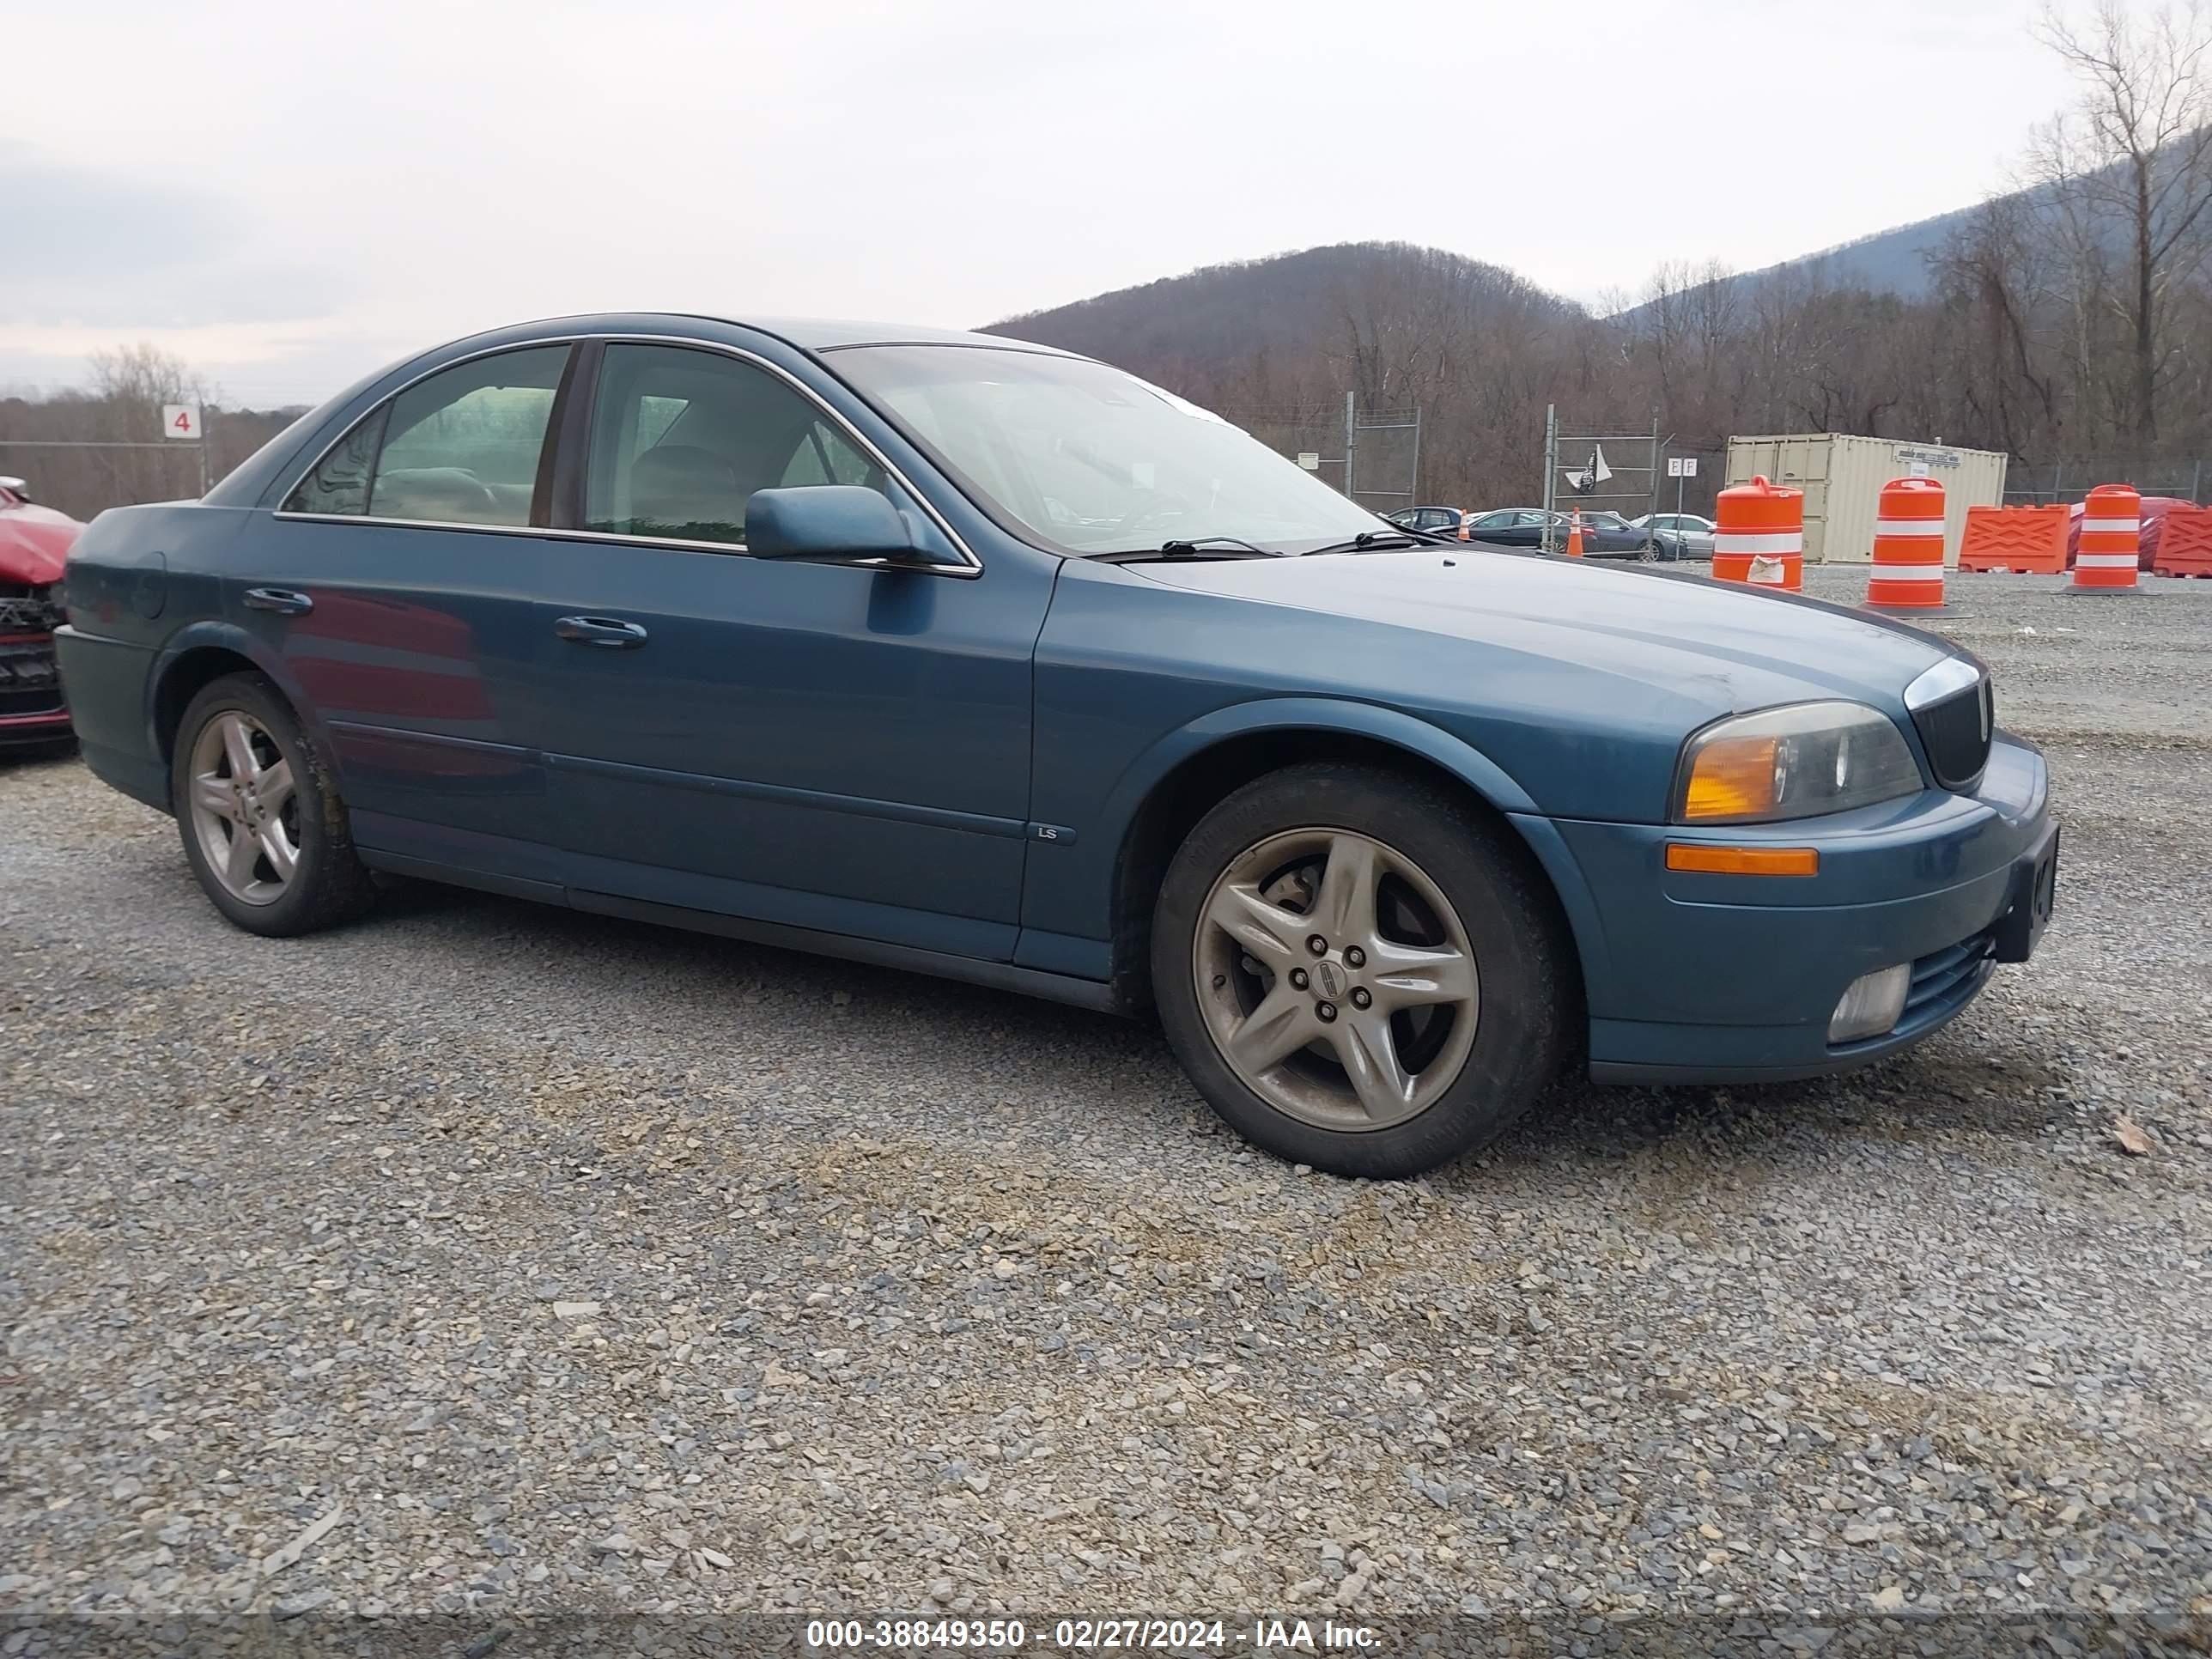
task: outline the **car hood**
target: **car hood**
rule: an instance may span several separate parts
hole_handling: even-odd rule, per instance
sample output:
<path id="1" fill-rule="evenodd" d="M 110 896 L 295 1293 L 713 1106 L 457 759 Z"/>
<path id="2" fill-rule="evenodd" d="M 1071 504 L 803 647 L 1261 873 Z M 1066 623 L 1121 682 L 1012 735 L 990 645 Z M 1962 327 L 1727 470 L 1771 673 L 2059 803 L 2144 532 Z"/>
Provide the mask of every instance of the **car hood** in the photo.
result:
<path id="1" fill-rule="evenodd" d="M 60 580 L 68 551 L 83 526 L 64 514 L 34 504 L 0 508 L 0 581 L 41 586 Z"/>
<path id="2" fill-rule="evenodd" d="M 1714 715 L 1817 697 L 1856 698 L 1899 714 L 1905 686 L 1951 651 L 1944 642 L 1903 624 L 1815 600 L 1733 586 L 1653 567 L 1594 567 L 1553 558 L 1471 549 L 1271 559 L 1148 563 L 1130 568 L 1173 586 L 1349 617 L 1493 647 L 1515 655 L 1587 668 L 1626 689 L 1644 686 L 1684 711 Z"/>

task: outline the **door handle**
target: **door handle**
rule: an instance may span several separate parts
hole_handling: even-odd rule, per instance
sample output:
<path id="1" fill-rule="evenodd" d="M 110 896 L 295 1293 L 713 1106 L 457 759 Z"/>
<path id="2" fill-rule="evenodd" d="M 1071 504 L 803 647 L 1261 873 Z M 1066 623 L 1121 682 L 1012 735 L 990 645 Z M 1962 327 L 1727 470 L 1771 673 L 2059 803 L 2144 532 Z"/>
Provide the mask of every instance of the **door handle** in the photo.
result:
<path id="1" fill-rule="evenodd" d="M 567 641 L 605 648 L 623 649 L 641 647 L 647 640 L 647 629 L 636 623 L 615 617 L 586 616 L 573 616 L 558 618 L 553 628 L 557 636 Z"/>
<path id="2" fill-rule="evenodd" d="M 289 616 L 306 615 L 313 609 L 313 601 L 307 594 L 277 588 L 258 587 L 246 591 L 243 602 L 249 608 Z"/>

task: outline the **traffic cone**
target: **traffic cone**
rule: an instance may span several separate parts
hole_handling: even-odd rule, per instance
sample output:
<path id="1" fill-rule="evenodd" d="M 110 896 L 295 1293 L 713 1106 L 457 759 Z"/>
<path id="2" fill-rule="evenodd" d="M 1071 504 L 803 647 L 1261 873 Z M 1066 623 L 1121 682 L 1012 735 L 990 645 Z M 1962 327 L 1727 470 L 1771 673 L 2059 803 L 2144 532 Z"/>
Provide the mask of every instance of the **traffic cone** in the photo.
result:
<path id="1" fill-rule="evenodd" d="M 1570 528 L 1565 555 L 1570 558 L 1580 559 L 1584 556 L 1583 538 L 1581 515 L 1577 508 L 1571 514 Z"/>
<path id="2" fill-rule="evenodd" d="M 1790 592 L 1802 589 L 1803 491 L 1793 487 L 1774 485 L 1762 474 L 1748 483 L 1722 489 L 1717 500 L 1712 575 L 1715 580 L 1776 586 Z"/>
<path id="3" fill-rule="evenodd" d="M 2139 493 L 2133 485 L 2102 485 L 2090 491 L 2085 502 L 2070 592 L 2136 591 L 2138 586 L 2141 511 Z"/>
<path id="4" fill-rule="evenodd" d="M 1474 516 L 1472 513 L 1463 512 L 1459 518 L 1457 538 L 1463 542 L 1472 541 L 1470 527 Z"/>
<path id="5" fill-rule="evenodd" d="M 1940 609 L 1944 606 L 1946 504 L 1944 484 L 1931 477 L 1907 477 L 1890 481 L 1880 492 L 1866 605 L 1877 609 Z"/>

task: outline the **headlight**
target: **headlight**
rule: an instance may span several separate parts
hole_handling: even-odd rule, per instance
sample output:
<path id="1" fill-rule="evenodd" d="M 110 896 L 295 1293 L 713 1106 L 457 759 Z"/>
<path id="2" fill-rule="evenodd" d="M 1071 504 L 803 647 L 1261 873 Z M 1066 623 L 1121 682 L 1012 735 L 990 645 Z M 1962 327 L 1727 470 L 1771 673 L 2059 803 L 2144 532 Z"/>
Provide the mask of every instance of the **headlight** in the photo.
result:
<path id="1" fill-rule="evenodd" d="M 1817 816 L 1917 793 L 1924 787 L 1918 766 L 1894 722 L 1871 707 L 1847 702 L 1821 702 L 1788 706 L 1717 721 L 1688 739 L 1678 770 L 1673 814 L 1675 823 L 1707 824 L 1756 823 Z"/>

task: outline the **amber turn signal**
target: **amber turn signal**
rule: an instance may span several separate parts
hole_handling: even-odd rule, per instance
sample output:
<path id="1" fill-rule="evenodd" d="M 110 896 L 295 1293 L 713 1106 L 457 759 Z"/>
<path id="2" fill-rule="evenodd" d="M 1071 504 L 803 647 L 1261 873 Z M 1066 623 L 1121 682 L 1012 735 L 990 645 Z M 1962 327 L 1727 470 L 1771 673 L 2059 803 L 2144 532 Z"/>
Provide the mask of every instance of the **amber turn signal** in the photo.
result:
<path id="1" fill-rule="evenodd" d="M 1666 849 L 1666 867 L 1670 871 L 1750 875 L 1808 877 L 1818 874 L 1818 849 L 1668 843 Z"/>
<path id="2" fill-rule="evenodd" d="M 1751 818 L 1768 815 L 1776 806 L 1778 739 L 1772 736 L 1721 738 L 1704 744 L 1694 757 L 1684 795 L 1682 817 L 1685 820 Z"/>

